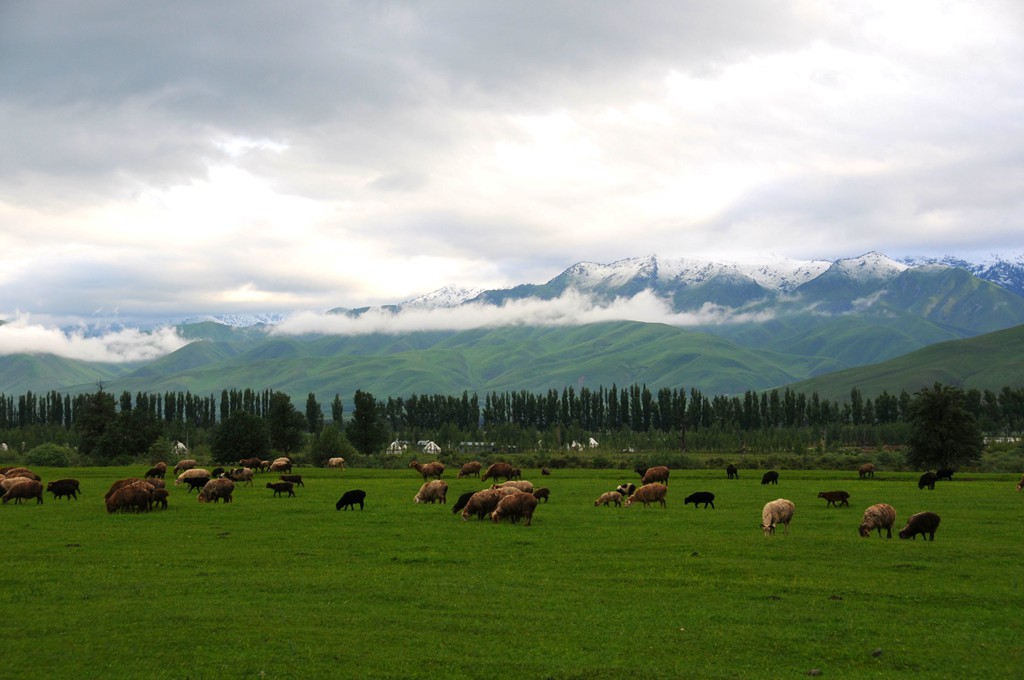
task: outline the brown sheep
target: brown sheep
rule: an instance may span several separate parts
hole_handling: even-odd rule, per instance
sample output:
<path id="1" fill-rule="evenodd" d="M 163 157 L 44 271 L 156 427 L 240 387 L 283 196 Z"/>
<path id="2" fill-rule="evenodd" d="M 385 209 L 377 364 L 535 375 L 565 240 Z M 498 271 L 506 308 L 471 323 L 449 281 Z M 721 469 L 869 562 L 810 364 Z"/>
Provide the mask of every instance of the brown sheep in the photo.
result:
<path id="1" fill-rule="evenodd" d="M 446 505 L 446 496 L 448 488 L 448 484 L 442 480 L 432 480 L 424 483 L 414 497 L 414 503 L 432 503 L 439 502 Z"/>
<path id="2" fill-rule="evenodd" d="M 199 461 L 192 459 L 183 459 L 178 462 L 175 466 L 173 470 L 174 474 L 179 474 L 182 472 L 195 468 Z"/>
<path id="3" fill-rule="evenodd" d="M 473 476 L 480 477 L 482 466 L 480 462 L 476 461 L 471 461 L 462 465 L 457 475 L 457 479 Z"/>
<path id="4" fill-rule="evenodd" d="M 235 484 L 232 480 L 225 478 L 216 478 L 207 482 L 199 493 L 197 499 L 201 503 L 212 502 L 216 503 L 222 499 L 226 504 L 232 502 L 232 495 L 235 488 Z"/>
<path id="5" fill-rule="evenodd" d="M 162 489 L 166 488 L 166 484 L 165 480 L 161 478 L 151 477 L 146 477 L 144 481 L 152 485 L 156 489 Z"/>
<path id="6" fill-rule="evenodd" d="M 762 519 L 761 526 L 765 536 L 774 535 L 777 523 L 784 524 L 786 534 L 788 534 L 788 528 L 794 514 L 795 509 L 795 505 L 787 499 L 780 498 L 765 504 L 762 511 Z"/>
<path id="7" fill-rule="evenodd" d="M 290 496 L 296 496 L 293 489 L 294 485 L 290 482 L 277 482 L 275 483 L 267 483 L 265 488 L 273 489 L 273 496 L 279 496 L 284 493 L 286 493 Z"/>
<path id="8" fill-rule="evenodd" d="M 255 472 L 253 468 L 245 467 L 228 470 L 224 475 L 225 476 L 233 481 L 237 484 L 240 483 L 244 485 L 253 486 L 253 483 Z"/>
<path id="9" fill-rule="evenodd" d="M 669 468 L 665 466 L 657 466 L 648 468 L 641 481 L 641 485 L 646 485 L 659 482 L 667 486 L 670 472 Z"/>
<path id="10" fill-rule="evenodd" d="M 291 471 L 292 467 L 291 462 L 286 460 L 276 460 L 270 464 L 269 469 L 272 472 L 282 472 L 287 473 Z"/>
<path id="11" fill-rule="evenodd" d="M 848 500 L 850 496 L 848 492 L 840 490 L 836 491 L 820 492 L 819 491 L 818 498 L 827 500 L 826 508 L 833 505 L 837 507 L 841 505 L 849 506 Z"/>
<path id="12" fill-rule="evenodd" d="M 22 477 L 4 479 L 6 487 L 5 492 L 2 497 L 2 501 L 5 505 L 9 500 L 15 500 L 15 504 L 20 504 L 22 500 L 26 500 L 32 498 L 36 498 L 38 504 L 43 504 L 43 486 L 41 482 L 30 478 Z"/>
<path id="13" fill-rule="evenodd" d="M 521 469 L 517 467 L 513 467 L 510 474 L 510 480 L 520 480 L 522 477 Z"/>
<path id="14" fill-rule="evenodd" d="M 602 494 L 595 500 L 594 505 L 596 507 L 603 505 L 606 507 L 610 507 L 613 502 L 616 507 L 622 507 L 622 494 L 617 491 L 610 491 Z"/>
<path id="15" fill-rule="evenodd" d="M 653 502 L 657 502 L 665 509 L 666 503 L 667 486 L 657 483 L 649 483 L 642 486 L 626 499 L 625 506 L 628 507 L 637 502 L 642 503 L 646 508 Z"/>
<path id="16" fill-rule="evenodd" d="M 518 523 L 521 518 L 526 518 L 525 526 L 530 526 L 532 522 L 532 516 L 537 506 L 538 501 L 531 493 L 517 492 L 501 498 L 491 515 L 492 522 L 498 523 L 503 519 L 508 519 L 513 523 Z"/>
<path id="17" fill-rule="evenodd" d="M 8 478 L 26 478 L 37 481 L 41 481 L 41 477 L 29 469 L 24 467 L 13 467 L 15 468 L 10 468 L 3 474 Z"/>
<path id="18" fill-rule="evenodd" d="M 484 516 L 490 514 L 496 507 L 499 501 L 504 495 L 505 489 L 486 489 L 475 493 L 470 497 L 462 511 L 461 516 L 464 521 L 468 520 L 471 516 L 476 515 L 479 519 L 483 520 Z M 514 489 L 508 489 L 514 491 Z"/>
<path id="19" fill-rule="evenodd" d="M 141 484 L 135 484 L 121 487 L 114 491 L 105 501 L 107 511 L 111 514 L 118 511 L 128 511 L 141 512 L 148 511 L 152 497 L 151 488 Z"/>
<path id="20" fill-rule="evenodd" d="M 859 478 L 874 477 L 875 467 L 872 463 L 865 463 L 858 468 Z"/>
<path id="21" fill-rule="evenodd" d="M 239 466 L 243 468 L 248 468 L 254 470 L 261 468 L 261 459 L 257 457 L 247 457 L 249 458 L 244 458 L 239 461 Z"/>
<path id="22" fill-rule="evenodd" d="M 418 473 L 422 475 L 424 482 L 430 477 L 441 478 L 445 469 L 444 465 L 438 461 L 434 461 L 422 464 L 415 460 L 409 463 L 409 468 L 414 468 Z"/>
<path id="23" fill-rule="evenodd" d="M 941 520 L 940 516 L 931 512 L 921 512 L 913 515 L 909 518 L 905 527 L 898 534 L 900 539 L 916 539 L 916 535 L 920 534 L 931 541 L 934 541 L 934 536 Z"/>
<path id="24" fill-rule="evenodd" d="M 129 486 L 139 486 L 145 489 L 149 492 L 153 491 L 154 486 L 146 480 L 138 478 L 126 478 L 115 481 L 104 495 L 105 500 L 110 498 L 116 491 Z"/>
<path id="25" fill-rule="evenodd" d="M 527 493 L 532 493 L 534 490 L 534 485 L 529 480 L 512 480 L 497 484 L 492 485 L 492 488 L 505 487 L 511 487 Z"/>
<path id="26" fill-rule="evenodd" d="M 481 477 L 481 482 L 491 478 L 496 479 L 503 478 L 507 481 L 511 479 L 513 469 L 510 464 L 503 462 L 498 462 L 490 465 Z"/>
<path id="27" fill-rule="evenodd" d="M 189 488 L 189 494 L 195 489 L 202 489 L 211 479 L 211 475 L 209 471 L 201 468 L 192 468 L 181 473 L 177 478 L 175 482 L 175 486 L 186 484 Z"/>
<path id="28" fill-rule="evenodd" d="M 289 475 L 280 475 L 279 478 L 282 481 L 290 482 L 298 486 L 304 486 L 302 475 L 297 475 L 291 474 Z"/>
<path id="29" fill-rule="evenodd" d="M 534 490 L 533 493 L 534 497 L 539 500 L 543 499 L 546 504 L 549 498 L 550 491 L 547 487 L 541 487 Z"/>
<path id="30" fill-rule="evenodd" d="M 151 510 L 158 506 L 162 509 L 168 509 L 168 500 L 169 492 L 163 488 L 158 489 L 154 489 L 151 494 L 150 509 Z"/>
<path id="31" fill-rule="evenodd" d="M 863 537 L 869 537 L 872 531 L 877 529 L 880 538 L 883 527 L 887 533 L 887 538 L 891 538 L 892 528 L 896 520 L 896 512 L 892 506 L 884 503 L 880 503 L 868 507 L 864 512 L 861 523 L 859 527 L 859 534 Z"/>
<path id="32" fill-rule="evenodd" d="M 550 469 L 546 467 L 542 467 L 541 470 L 541 475 L 544 476 L 548 476 L 551 474 Z"/>
<path id="33" fill-rule="evenodd" d="M 1016 486 L 1016 491 L 1020 492 L 1024 486 L 1024 476 L 1022 476 L 1021 479 Z"/>

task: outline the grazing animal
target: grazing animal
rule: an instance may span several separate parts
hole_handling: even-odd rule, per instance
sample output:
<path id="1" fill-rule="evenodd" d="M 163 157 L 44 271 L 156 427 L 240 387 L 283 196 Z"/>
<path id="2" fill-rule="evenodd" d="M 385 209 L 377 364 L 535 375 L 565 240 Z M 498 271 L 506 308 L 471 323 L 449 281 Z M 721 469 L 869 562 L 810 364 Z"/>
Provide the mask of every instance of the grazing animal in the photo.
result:
<path id="1" fill-rule="evenodd" d="M 327 460 L 327 467 L 332 468 L 337 468 L 344 469 L 345 461 L 344 457 L 332 457 Z"/>
<path id="2" fill-rule="evenodd" d="M 650 483 L 642 486 L 626 499 L 625 506 L 628 507 L 637 502 L 642 503 L 646 508 L 653 502 L 657 502 L 665 509 L 666 503 L 667 486 L 662 484 L 654 483 Z"/>
<path id="3" fill-rule="evenodd" d="M 237 483 L 241 483 L 252 487 L 255 474 L 255 470 L 253 468 L 243 467 L 230 470 L 226 473 L 226 477 Z"/>
<path id="4" fill-rule="evenodd" d="M 283 481 L 290 482 L 297 486 L 304 486 L 302 475 L 288 474 L 290 475 L 280 475 L 279 479 Z"/>
<path id="5" fill-rule="evenodd" d="M 198 463 L 195 459 L 183 459 L 178 462 L 172 471 L 176 474 L 195 468 Z"/>
<path id="6" fill-rule="evenodd" d="M 697 509 L 699 503 L 703 503 L 706 510 L 709 504 L 713 510 L 715 508 L 714 501 L 715 496 L 712 492 L 702 491 L 700 492 L 696 492 L 688 496 L 684 500 L 684 506 L 690 503 L 694 504 L 695 509 Z"/>
<path id="7" fill-rule="evenodd" d="M 430 477 L 434 477 L 439 480 L 444 472 L 445 466 L 438 461 L 434 461 L 423 464 L 421 464 L 414 459 L 409 465 L 410 468 L 415 468 L 418 473 L 421 474 L 425 482 Z"/>
<path id="8" fill-rule="evenodd" d="M 162 469 L 155 466 L 146 471 L 144 477 L 149 478 L 156 478 L 163 479 L 166 473 L 166 466 Z"/>
<path id="9" fill-rule="evenodd" d="M 795 505 L 787 499 L 780 498 L 765 504 L 762 511 L 762 518 L 761 527 L 765 536 L 774 535 L 777 524 L 783 524 L 785 528 L 785 533 L 788 534 L 788 528 L 794 514 L 795 509 Z"/>
<path id="10" fill-rule="evenodd" d="M 950 468 L 944 468 L 937 471 L 936 476 L 937 480 L 945 479 L 949 481 L 952 481 L 953 474 L 955 473 L 955 470 Z"/>
<path id="11" fill-rule="evenodd" d="M 446 496 L 448 488 L 448 484 L 442 480 L 432 480 L 422 485 L 414 498 L 415 503 L 433 503 L 438 502 L 442 504 L 446 504 Z"/>
<path id="12" fill-rule="evenodd" d="M 530 526 L 532 522 L 532 516 L 537 506 L 538 501 L 531 493 L 521 492 L 516 492 L 500 499 L 491 516 L 493 522 L 498 523 L 503 519 L 508 519 L 515 524 L 522 518 L 526 519 L 525 525 Z"/>
<path id="13" fill-rule="evenodd" d="M 211 477 L 220 477 L 225 475 L 225 468 L 221 467 L 216 467 L 211 470 Z"/>
<path id="14" fill-rule="evenodd" d="M 492 463 L 483 474 L 481 477 L 481 481 L 486 481 L 489 479 L 496 479 L 503 478 L 507 481 L 511 479 L 513 469 L 510 464 L 503 462 L 496 463 Z"/>
<path id="15" fill-rule="evenodd" d="M 534 490 L 534 485 L 529 480 L 512 480 L 497 484 L 492 485 L 492 488 L 505 487 L 511 487 L 527 493 L 532 493 Z"/>
<path id="16" fill-rule="evenodd" d="M 761 483 L 762 485 L 773 484 L 777 485 L 778 483 L 779 475 L 777 471 L 772 470 L 765 473 L 762 477 Z"/>
<path id="17" fill-rule="evenodd" d="M 290 482 L 276 482 L 272 483 L 267 483 L 265 488 L 273 489 L 273 496 L 279 496 L 282 494 L 287 493 L 287 495 L 292 497 L 296 496 L 293 489 L 294 484 Z"/>
<path id="18" fill-rule="evenodd" d="M 726 468 L 727 474 L 727 479 L 738 479 L 738 469 L 735 465 L 730 463 Z"/>
<path id="19" fill-rule="evenodd" d="M 534 490 L 533 493 L 534 497 L 538 499 L 538 500 L 543 499 L 546 504 L 549 498 L 550 490 L 545 487 L 541 487 Z"/>
<path id="20" fill-rule="evenodd" d="M 142 485 L 135 484 L 121 487 L 114 491 L 110 496 L 105 499 L 105 503 L 108 513 L 113 513 L 119 511 L 128 512 L 126 511 L 143 512 L 148 511 L 152 497 L 151 492 L 153 490 Z"/>
<path id="21" fill-rule="evenodd" d="M 192 468 L 181 473 L 175 481 L 175 485 L 187 484 L 189 488 L 187 492 L 191 493 L 194 489 L 202 489 L 211 479 L 210 473 L 204 469 L 198 468 Z"/>
<path id="22" fill-rule="evenodd" d="M 624 498 L 628 498 L 630 496 L 635 492 L 637 488 L 635 484 L 631 483 L 625 483 L 617 486 L 616 491 L 620 493 Z"/>
<path id="23" fill-rule="evenodd" d="M 892 528 L 896 520 L 896 511 L 891 505 L 880 503 L 868 507 L 864 512 L 861 523 L 859 527 L 859 532 L 862 537 L 869 537 L 872 531 L 877 529 L 880 539 L 883 527 L 887 533 L 887 538 L 891 538 Z"/>
<path id="24" fill-rule="evenodd" d="M 154 507 L 159 506 L 163 509 L 167 509 L 169 492 L 165 489 L 155 489 L 151 492 L 150 509 L 151 511 Z"/>
<path id="25" fill-rule="evenodd" d="M 645 475 L 647 471 L 648 467 L 642 465 L 638 465 L 634 467 L 634 472 L 638 474 L 642 479 Z"/>
<path id="26" fill-rule="evenodd" d="M 127 478 L 115 481 L 104 495 L 105 500 L 114 494 L 117 490 L 130 486 L 140 486 L 151 492 L 155 487 L 146 480 L 138 478 Z"/>
<path id="27" fill-rule="evenodd" d="M 367 492 L 358 489 L 346 491 L 336 503 L 336 510 L 348 509 L 351 508 L 354 510 L 354 506 L 358 503 L 361 510 L 364 508 L 364 503 Z"/>
<path id="28" fill-rule="evenodd" d="M 934 490 L 937 479 L 936 473 L 931 471 L 927 471 L 920 476 L 918 483 L 919 490 L 923 490 L 926 486 L 930 490 Z"/>
<path id="29" fill-rule="evenodd" d="M 46 490 L 54 494 L 54 500 L 66 495 L 69 501 L 73 498 L 77 501 L 77 496 L 80 491 L 80 485 L 78 480 L 74 479 L 60 479 L 48 483 Z"/>
<path id="30" fill-rule="evenodd" d="M 510 480 L 521 480 L 522 476 L 520 468 L 516 467 L 512 467 L 511 473 Z"/>
<path id="31" fill-rule="evenodd" d="M 849 506 L 848 500 L 850 496 L 848 492 L 840 490 L 835 491 L 819 492 L 818 498 L 826 499 L 827 503 L 826 507 L 833 506 L 839 507 L 840 505 Z"/>
<path id="32" fill-rule="evenodd" d="M 542 467 L 541 471 L 541 475 L 544 476 L 548 476 L 551 474 L 550 469 L 546 467 Z"/>
<path id="33" fill-rule="evenodd" d="M 14 500 L 16 504 L 20 504 L 22 500 L 36 498 L 38 504 L 43 504 L 43 486 L 41 482 L 30 478 L 22 477 L 21 478 L 5 479 L 4 482 L 11 482 L 6 486 L 5 491 L 2 497 L 2 503 L 6 504 L 10 500 Z"/>
<path id="34" fill-rule="evenodd" d="M 41 477 L 29 469 L 24 467 L 13 467 L 15 468 L 10 468 L 3 474 L 8 478 L 26 478 L 41 482 Z"/>
<path id="35" fill-rule="evenodd" d="M 459 479 L 472 476 L 479 478 L 481 473 L 482 465 L 479 461 L 471 461 L 462 465 L 457 475 L 458 480 Z"/>
<path id="36" fill-rule="evenodd" d="M 934 542 L 934 535 L 939 525 L 941 520 L 940 516 L 932 512 L 921 512 L 913 515 L 909 518 L 905 527 L 899 531 L 899 539 L 916 539 L 916 535 L 920 534 L 929 540 Z"/>
<path id="37" fill-rule="evenodd" d="M 235 488 L 235 483 L 231 480 L 227 478 L 218 478 L 209 480 L 198 494 L 198 501 L 201 503 L 212 502 L 216 503 L 221 500 L 227 503 L 232 503 L 232 495 Z"/>
<path id="38" fill-rule="evenodd" d="M 875 468 L 874 464 L 870 463 L 865 463 L 858 468 L 859 478 L 874 477 Z"/>
<path id="39" fill-rule="evenodd" d="M 238 463 L 240 467 L 256 470 L 261 468 L 261 459 L 257 457 L 249 457 L 241 459 Z"/>
<path id="40" fill-rule="evenodd" d="M 472 491 L 469 491 L 462 494 L 453 506 L 452 513 L 455 514 L 459 512 L 464 509 L 469 500 L 476 492 Z"/>
<path id="41" fill-rule="evenodd" d="M 270 464 L 269 469 L 272 472 L 282 472 L 286 473 L 290 472 L 292 468 L 292 463 L 288 460 L 276 460 Z"/>
<path id="42" fill-rule="evenodd" d="M 622 507 L 622 494 L 617 491 L 610 491 L 602 494 L 594 502 L 595 507 L 603 505 L 608 508 L 612 503 L 617 507 Z"/>
<path id="43" fill-rule="evenodd" d="M 481 521 L 487 515 L 494 511 L 499 501 L 504 495 L 505 488 L 500 489 L 487 489 L 474 493 L 467 502 L 462 511 L 461 516 L 464 521 L 468 520 L 470 516 L 476 515 Z M 509 488 L 508 491 L 517 491 Z"/>
<path id="44" fill-rule="evenodd" d="M 665 466 L 657 466 L 648 468 L 641 481 L 641 485 L 646 485 L 659 482 L 667 486 L 670 472 L 669 468 Z"/>
<path id="45" fill-rule="evenodd" d="M 1023 474 L 1021 479 L 1016 486 L 1016 491 L 1020 492 L 1024 486 L 1024 476 Z"/>

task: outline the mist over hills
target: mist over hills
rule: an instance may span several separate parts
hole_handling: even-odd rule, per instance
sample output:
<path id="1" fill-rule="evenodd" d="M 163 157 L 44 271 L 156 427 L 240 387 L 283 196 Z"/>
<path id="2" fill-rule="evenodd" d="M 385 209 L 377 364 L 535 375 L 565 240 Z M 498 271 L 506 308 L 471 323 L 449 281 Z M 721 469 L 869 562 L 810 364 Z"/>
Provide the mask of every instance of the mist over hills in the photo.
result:
<path id="1" fill-rule="evenodd" d="M 338 393 L 347 398 L 358 388 L 379 396 L 514 390 L 543 391 L 570 386 L 645 383 L 650 387 L 695 387 L 709 394 L 729 394 L 794 384 L 809 385 L 824 395 L 848 395 L 851 384 L 873 386 L 861 391 L 917 389 L 937 380 L 963 385 L 982 378 L 1016 385 L 1013 371 L 987 371 L 976 365 L 967 373 L 970 358 L 956 343 L 993 333 L 983 357 L 999 362 L 998 350 L 1019 351 L 1018 336 L 1011 329 L 1024 324 L 1024 261 L 1001 260 L 978 266 L 951 258 L 897 261 L 875 252 L 855 258 L 802 261 L 768 257 L 755 263 L 648 257 L 603 264 L 579 262 L 544 284 L 525 284 L 502 290 L 445 289 L 384 308 L 332 309 L 322 314 L 233 316 L 196 319 L 175 326 L 180 347 L 161 356 L 137 361 L 90 361 L 43 353 L 11 352 L 0 354 L 0 392 L 91 391 L 101 382 L 107 390 L 212 392 L 227 388 L 279 389 L 298 399 L 313 391 L 322 398 Z M 886 363 L 934 346 L 934 352 L 910 372 L 886 369 Z"/>

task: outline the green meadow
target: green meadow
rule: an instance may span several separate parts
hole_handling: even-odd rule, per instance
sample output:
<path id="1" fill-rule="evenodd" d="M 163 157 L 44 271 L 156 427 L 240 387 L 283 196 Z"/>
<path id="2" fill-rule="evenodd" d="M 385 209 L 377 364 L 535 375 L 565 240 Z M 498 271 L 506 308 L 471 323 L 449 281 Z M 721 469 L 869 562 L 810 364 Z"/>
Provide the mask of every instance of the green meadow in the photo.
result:
<path id="1" fill-rule="evenodd" d="M 527 469 L 523 477 L 551 489 L 550 501 L 539 505 L 532 526 L 461 520 L 449 511 L 460 493 L 486 486 L 448 473 L 449 505 L 417 505 L 411 501 L 422 480 L 411 470 L 295 469 L 307 479 L 294 498 L 275 498 L 263 485 L 275 476 L 258 474 L 255 487 L 238 487 L 233 504 L 200 504 L 182 488 L 171 485 L 170 509 L 138 515 L 106 513 L 102 496 L 113 480 L 145 471 L 135 468 L 36 469 L 45 480 L 78 477 L 84 492 L 78 499 L 2 506 L 3 570 L 0 579 L 2 678 L 492 678 L 507 671 L 527 678 L 772 678 L 804 676 L 816 670 L 830 678 L 1016 677 L 1024 661 L 1024 543 L 1021 539 L 1024 494 L 1014 491 L 1015 476 L 964 473 L 930 491 L 916 489 L 916 474 L 879 472 L 875 480 L 858 480 L 855 472 L 781 471 L 779 486 L 760 486 L 760 471 L 741 470 L 741 480 L 727 481 L 723 470 L 676 470 L 670 479 L 667 509 L 593 507 L 597 495 L 637 476 L 626 470 L 555 470 L 549 478 Z M 943 516 L 935 541 L 861 538 L 856 531 L 864 508 L 878 501 L 895 506 L 898 530 L 915 511 L 931 510 Z M 766 538 L 759 529 L 762 504 L 780 496 L 797 504 L 791 531 Z M 365 489 L 366 510 L 335 511 L 334 504 L 344 490 Z M 716 494 L 716 510 L 684 506 L 683 497 L 701 489 Z M 851 493 L 851 507 L 830 508 L 816 493 L 839 488 Z"/>

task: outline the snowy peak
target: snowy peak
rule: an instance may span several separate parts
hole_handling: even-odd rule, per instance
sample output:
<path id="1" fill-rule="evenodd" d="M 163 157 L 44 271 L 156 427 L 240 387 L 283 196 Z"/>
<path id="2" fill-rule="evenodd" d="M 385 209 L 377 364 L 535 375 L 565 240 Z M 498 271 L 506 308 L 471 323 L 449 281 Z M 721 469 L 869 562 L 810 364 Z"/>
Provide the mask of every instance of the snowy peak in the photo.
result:
<path id="1" fill-rule="evenodd" d="M 478 296 L 484 290 L 479 288 L 470 289 L 468 288 L 444 287 L 434 291 L 405 301 L 399 304 L 402 308 L 422 309 L 434 309 L 458 306 Z"/>
<path id="2" fill-rule="evenodd" d="M 873 251 L 858 257 L 837 260 L 832 266 L 833 271 L 844 274 L 855 281 L 862 283 L 881 280 L 886 281 L 894 278 L 911 267 L 896 261 L 882 254 Z"/>

